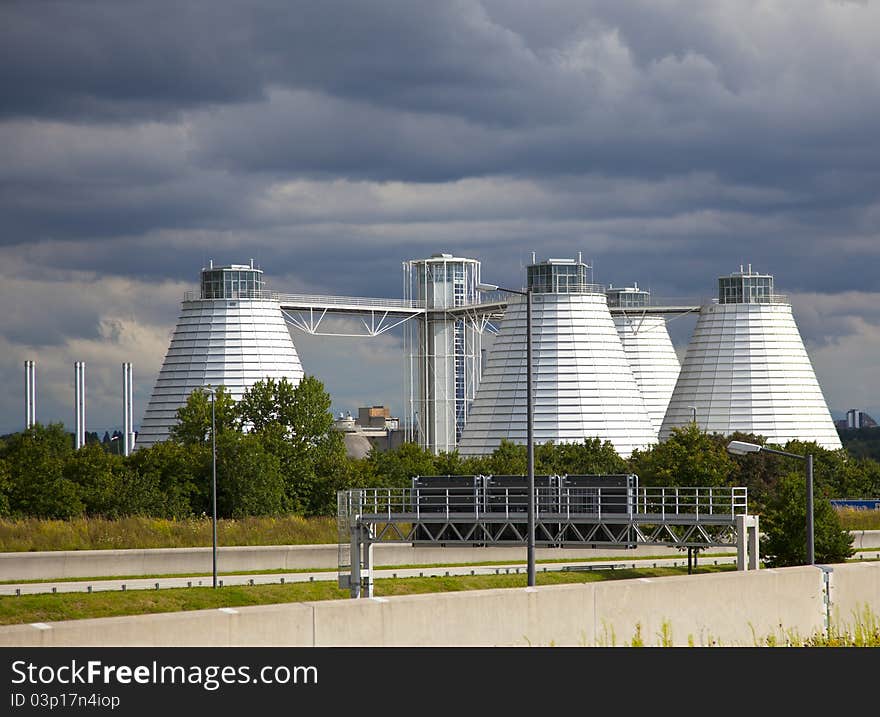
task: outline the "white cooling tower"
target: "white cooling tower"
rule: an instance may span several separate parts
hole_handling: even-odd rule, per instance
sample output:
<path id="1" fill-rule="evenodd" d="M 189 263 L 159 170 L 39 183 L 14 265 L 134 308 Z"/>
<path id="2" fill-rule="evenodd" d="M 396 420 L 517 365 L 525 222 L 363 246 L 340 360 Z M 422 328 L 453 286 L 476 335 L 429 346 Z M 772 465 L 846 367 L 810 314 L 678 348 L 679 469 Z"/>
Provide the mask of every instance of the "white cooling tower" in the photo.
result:
<path id="1" fill-rule="evenodd" d="M 650 293 L 635 286 L 619 288 L 609 287 L 606 291 L 609 307 L 614 307 L 623 312 L 614 314 L 613 319 L 635 380 L 638 385 L 656 436 L 659 431 L 680 370 L 680 363 L 668 333 L 665 320 L 662 316 L 648 315 Z"/>
<path id="2" fill-rule="evenodd" d="M 697 425 L 704 431 L 726 435 L 739 431 L 763 436 L 771 443 L 784 445 L 789 440 L 814 441 L 826 449 L 840 449 L 841 443 L 792 313 L 792 308 L 784 296 L 773 294 L 773 276 L 753 273 L 750 267 L 720 279 L 718 302 L 702 308 L 660 431 L 660 440 L 668 439 L 672 428 L 692 422 L 695 408 Z"/>
<path id="3" fill-rule="evenodd" d="M 262 271 L 250 265 L 233 265 L 215 268 L 212 261 L 210 268 L 202 270 L 200 298 L 186 297 L 164 361 L 137 436 L 137 448 L 147 447 L 168 438 L 171 427 L 176 424 L 176 412 L 186 401 L 193 389 L 206 385 L 226 387 L 233 398 L 239 400 L 247 389 L 259 380 L 286 378 L 295 385 L 303 378 L 303 369 L 279 305 L 263 287 Z"/>
<path id="4" fill-rule="evenodd" d="M 533 291 L 533 332 L 534 443 L 580 442 L 594 437 L 611 442 L 620 455 L 627 458 L 635 448 L 644 448 L 657 441 L 655 433 L 610 313 L 602 288 L 586 283 L 586 265 L 572 260 L 553 259 L 529 267 L 529 284 Z M 458 447 L 462 455 L 488 455 L 505 439 L 524 445 L 527 440 L 526 399 L 526 297 L 517 297 L 508 304 L 500 329 L 483 365 L 482 378 Z"/>

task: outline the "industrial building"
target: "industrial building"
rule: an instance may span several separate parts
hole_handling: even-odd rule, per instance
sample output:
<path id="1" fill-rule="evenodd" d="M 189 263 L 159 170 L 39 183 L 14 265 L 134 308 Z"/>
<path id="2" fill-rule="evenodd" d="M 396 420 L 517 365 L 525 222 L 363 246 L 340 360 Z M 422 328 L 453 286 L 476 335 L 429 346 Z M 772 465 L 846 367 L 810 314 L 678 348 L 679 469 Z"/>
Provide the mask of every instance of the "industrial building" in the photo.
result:
<path id="1" fill-rule="evenodd" d="M 589 266 L 579 259 L 532 259 L 525 276 L 532 299 L 534 441 L 579 442 L 592 437 L 610 441 L 622 456 L 668 438 L 674 428 L 695 422 L 709 433 L 752 432 L 780 445 L 792 440 L 814 441 L 830 450 L 842 447 L 786 297 L 774 293 L 774 276 L 744 269 L 718 278 L 718 299 L 701 306 L 663 306 L 638 286 L 618 287 L 593 284 Z M 168 439 L 178 411 L 194 388 L 225 386 L 236 401 L 257 381 L 269 378 L 299 383 L 304 373 L 289 327 L 316 335 L 336 335 L 322 322 L 327 315 L 346 314 L 359 317 L 365 340 L 403 325 L 405 362 L 402 390 L 405 410 L 399 425 L 389 426 L 385 407 L 364 407 L 358 422 L 362 428 L 388 431 L 387 448 L 408 439 L 436 453 L 457 449 L 466 456 L 490 453 L 504 440 L 526 443 L 526 292 L 510 289 L 487 294 L 479 260 L 442 253 L 404 262 L 404 299 L 279 294 L 266 288 L 263 271 L 251 263 L 202 268 L 198 295 L 188 291 L 137 435 L 138 448 Z M 667 331 L 665 315 L 698 312 L 698 319 L 681 366 Z M 125 453 L 133 447 L 131 364 L 123 364 L 123 400 Z M 75 364 L 76 436 L 85 432 L 85 364 Z M 33 425 L 36 411 L 34 361 L 25 361 L 25 426 Z M 870 417 L 854 409 L 848 413 L 848 425 L 870 424 Z M 494 343 L 483 352 L 484 333 L 494 333 Z"/>
<path id="2" fill-rule="evenodd" d="M 664 317 L 650 313 L 650 292 L 640 289 L 636 283 L 633 287 L 614 288 L 610 285 L 606 292 L 609 309 L 617 309 L 613 317 L 626 357 L 641 394 L 656 437 L 658 434 L 680 371 L 680 363 L 669 335 Z"/>
<path id="3" fill-rule="evenodd" d="M 407 415 L 410 436 L 434 452 L 451 451 L 456 448 L 469 417 L 469 412 L 480 378 L 482 334 L 481 316 L 461 311 L 465 307 L 478 304 L 481 295 L 477 287 L 480 282 L 480 262 L 474 259 L 462 258 L 445 253 L 438 253 L 427 259 L 407 261 L 404 265 L 405 276 L 404 285 L 405 298 L 425 310 L 419 321 L 409 321 L 404 334 L 408 386 Z"/>
<path id="4" fill-rule="evenodd" d="M 532 291 L 534 432 L 534 442 L 578 442 L 595 437 L 611 442 L 619 454 L 627 458 L 634 449 L 643 449 L 656 442 L 657 435 L 608 306 L 604 287 L 589 283 L 586 263 L 565 259 L 550 259 L 527 267 L 528 288 Z M 477 393 L 458 446 L 462 455 L 490 454 L 504 439 L 522 444 L 527 441 L 526 378 L 526 304 L 523 296 L 509 302 L 498 335 L 488 353 Z"/>
<path id="5" fill-rule="evenodd" d="M 874 428 L 878 426 L 877 421 L 870 415 L 864 411 L 852 408 L 847 410 L 845 418 L 835 422 L 835 426 L 839 429 L 849 429 Z"/>
<path id="6" fill-rule="evenodd" d="M 359 407 L 357 418 L 348 413 L 341 413 L 335 418 L 333 428 L 343 434 L 347 455 L 354 458 L 363 458 L 374 448 L 378 451 L 386 451 L 396 449 L 404 443 L 404 432 L 400 430 L 399 419 L 392 416 L 389 408 L 385 406 Z"/>
<path id="7" fill-rule="evenodd" d="M 213 266 L 213 260 L 209 267 L 202 269 L 199 296 L 188 294 L 182 303 L 181 312 L 138 433 L 138 447 L 146 447 L 167 439 L 171 428 L 177 423 L 176 412 L 195 388 L 225 386 L 234 400 L 240 400 L 246 390 L 259 380 L 285 378 L 296 386 L 303 376 L 303 369 L 278 301 L 265 288 L 262 269 L 255 268 L 252 261 L 247 265 Z"/>
<path id="8" fill-rule="evenodd" d="M 771 443 L 784 444 L 790 440 L 814 441 L 826 449 L 840 449 L 841 443 L 795 321 L 787 297 L 774 293 L 774 276 L 755 272 L 749 267 L 718 278 L 718 301 L 702 306 L 660 431 L 660 440 L 668 439 L 673 428 L 687 425 L 693 420 L 706 432 L 727 435 L 737 431 L 764 436 Z"/>

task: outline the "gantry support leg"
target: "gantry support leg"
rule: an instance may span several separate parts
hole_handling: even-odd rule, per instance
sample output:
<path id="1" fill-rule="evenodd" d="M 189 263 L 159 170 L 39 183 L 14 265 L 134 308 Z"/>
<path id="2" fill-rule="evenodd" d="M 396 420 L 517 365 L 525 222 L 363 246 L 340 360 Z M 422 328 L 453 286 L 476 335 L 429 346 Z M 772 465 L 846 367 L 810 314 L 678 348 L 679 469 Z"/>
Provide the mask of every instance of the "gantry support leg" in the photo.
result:
<path id="1" fill-rule="evenodd" d="M 749 533 L 749 569 L 756 570 L 760 568 L 759 559 L 759 538 L 758 515 L 753 516 L 747 516 L 750 518 Z"/>
<path id="2" fill-rule="evenodd" d="M 755 570 L 759 568 L 759 543 L 758 516 L 746 515 L 737 515 L 736 519 L 737 545 L 737 570 Z"/>
<path id="3" fill-rule="evenodd" d="M 361 589 L 361 530 L 360 525 L 356 523 L 351 528 L 350 561 L 350 569 L 351 569 L 349 581 L 350 597 L 356 599 L 360 597 Z"/>
<path id="4" fill-rule="evenodd" d="M 371 526 L 358 523 L 351 527 L 351 544 L 350 548 L 351 566 L 351 572 L 349 585 L 351 598 L 373 597 L 373 546 Z"/>
<path id="5" fill-rule="evenodd" d="M 363 596 L 367 598 L 372 598 L 374 586 L 373 579 L 373 543 L 371 539 L 371 532 L 369 526 L 364 526 L 364 536 L 366 539 L 363 543 L 363 567 L 361 572 L 363 584 Z"/>

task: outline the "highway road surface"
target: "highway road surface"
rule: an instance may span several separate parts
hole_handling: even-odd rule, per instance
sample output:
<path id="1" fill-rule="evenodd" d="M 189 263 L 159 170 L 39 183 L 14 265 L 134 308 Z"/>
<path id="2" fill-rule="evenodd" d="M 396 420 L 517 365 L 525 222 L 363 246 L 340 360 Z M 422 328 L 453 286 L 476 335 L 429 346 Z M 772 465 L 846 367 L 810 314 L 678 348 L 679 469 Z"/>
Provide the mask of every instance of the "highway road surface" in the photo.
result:
<path id="1" fill-rule="evenodd" d="M 44 593 L 63 593 L 208 587 L 212 586 L 212 575 L 155 578 L 129 578 L 68 581 L 47 581 L 0 585 L 0 595 L 20 595 Z M 526 563 L 512 563 L 503 565 L 455 566 L 404 568 L 385 567 L 373 570 L 374 579 L 469 575 L 513 574 L 526 572 Z M 607 570 L 627 568 L 672 567 L 687 567 L 687 557 L 675 558 L 658 557 L 649 559 L 629 560 L 612 558 L 599 561 L 583 561 L 539 563 L 535 566 L 538 572 L 570 570 Z M 218 575 L 218 582 L 225 586 L 330 581 L 337 581 L 337 570 L 310 572 L 270 573 L 243 575 Z M 698 565 L 718 565 L 736 563 L 735 556 L 700 557 Z"/>

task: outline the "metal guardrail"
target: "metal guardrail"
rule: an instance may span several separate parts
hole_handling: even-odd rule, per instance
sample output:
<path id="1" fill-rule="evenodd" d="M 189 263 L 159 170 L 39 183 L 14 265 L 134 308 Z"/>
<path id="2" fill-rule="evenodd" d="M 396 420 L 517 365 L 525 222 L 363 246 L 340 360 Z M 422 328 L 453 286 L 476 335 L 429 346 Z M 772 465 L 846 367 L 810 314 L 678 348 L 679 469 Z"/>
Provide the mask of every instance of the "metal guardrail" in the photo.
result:
<path id="1" fill-rule="evenodd" d="M 590 488 L 578 487 L 535 487 L 535 519 L 555 521 L 624 519 L 638 522 L 659 521 L 678 521 L 683 518 L 710 520 L 714 518 L 732 522 L 737 515 L 747 514 L 747 488 L 689 487 Z M 520 489 L 476 486 L 472 488 L 439 488 L 357 489 L 342 492 L 340 496 L 340 516 L 347 514 L 350 522 L 414 522 L 449 519 L 482 521 L 505 520 L 524 517 L 526 510 L 526 498 Z"/>
<path id="2" fill-rule="evenodd" d="M 317 295 L 307 294 L 292 294 L 282 293 L 266 290 L 256 290 L 245 292 L 233 292 L 232 296 L 216 297 L 229 300 L 248 299 L 269 300 L 283 304 L 306 305 L 359 306 L 368 308 L 388 307 L 410 309 L 423 309 L 425 302 L 417 300 L 363 297 Z M 200 293 L 191 290 L 184 293 L 184 301 L 201 300 Z"/>
<path id="3" fill-rule="evenodd" d="M 739 304 L 743 303 L 762 304 L 786 304 L 790 303 L 789 296 L 785 294 L 771 294 L 754 297 L 751 297 L 748 301 L 742 300 L 744 301 L 722 302 L 726 304 L 732 303 Z M 712 303 L 717 304 L 721 304 L 718 298 L 713 298 Z"/>
<path id="4" fill-rule="evenodd" d="M 204 300 L 216 300 L 223 299 L 232 301 L 242 299 L 274 301 L 279 294 L 268 290 L 251 290 L 249 291 L 238 291 L 234 292 L 229 296 L 215 297 L 209 298 Z M 191 301 L 202 300 L 200 292 L 192 290 L 184 292 L 184 301 Z"/>
<path id="5" fill-rule="evenodd" d="M 425 301 L 415 300 L 384 298 L 316 295 L 298 294 L 289 294 L 275 293 L 276 300 L 283 304 L 298 304 L 309 305 L 313 304 L 346 305 L 369 307 L 389 307 L 413 309 L 424 309 Z"/>

